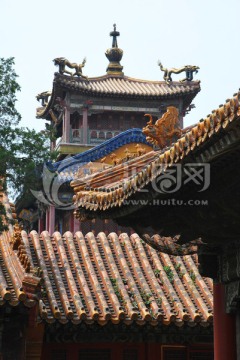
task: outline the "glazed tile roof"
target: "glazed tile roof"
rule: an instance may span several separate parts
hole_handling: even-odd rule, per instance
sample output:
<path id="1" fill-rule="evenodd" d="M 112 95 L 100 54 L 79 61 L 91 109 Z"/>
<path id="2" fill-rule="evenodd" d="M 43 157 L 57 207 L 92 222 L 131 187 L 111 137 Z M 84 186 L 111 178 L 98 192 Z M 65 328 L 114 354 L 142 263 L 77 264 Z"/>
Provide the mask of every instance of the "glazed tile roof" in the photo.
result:
<path id="1" fill-rule="evenodd" d="M 104 157 L 124 145 L 132 143 L 137 143 L 146 144 L 151 146 L 146 140 L 146 136 L 143 134 L 141 129 L 135 128 L 124 131 L 112 138 L 84 152 L 78 154 L 74 156 L 65 158 L 66 159 L 53 163 L 48 162 L 47 167 L 52 171 L 59 171 L 63 172 L 67 169 L 68 172 L 71 172 L 71 179 L 73 178 L 73 174 L 80 168 L 78 167 L 87 163 L 96 161 Z"/>
<path id="2" fill-rule="evenodd" d="M 7 303 L 15 307 L 21 303 L 28 307 L 32 307 L 38 303 L 40 318 L 50 323 L 56 321 L 63 323 L 72 322 L 76 324 L 83 321 L 89 324 L 96 322 L 103 325 L 109 322 L 116 324 L 122 321 L 128 325 L 135 321 L 139 325 L 149 322 L 153 325 L 160 323 L 166 325 L 173 323 L 180 326 L 186 323 L 191 326 L 198 324 L 206 326 L 213 322 L 213 299 L 212 295 L 213 283 L 209 278 L 202 278 L 197 269 L 197 256 L 171 256 L 158 252 L 143 242 L 137 234 L 128 235 L 124 232 L 118 236 L 112 232 L 108 237 L 103 233 L 99 233 L 96 238 L 93 233 L 89 233 L 85 236 L 80 232 L 73 234 L 67 231 L 63 236 L 56 231 L 51 237 L 46 230 L 40 235 L 33 231 L 28 235 L 15 224 L 13 228 L 10 223 L 8 231 L 4 231 L 0 236 L 0 307 Z M 7 196 L 2 193 L 1 200 L 7 211 L 8 217 L 12 218 L 13 207 L 9 204 Z"/>
<path id="3" fill-rule="evenodd" d="M 128 324 L 135 320 L 139 325 L 148 322 L 153 324 L 162 323 L 166 325 L 173 323 L 180 326 L 185 323 L 192 325 L 199 323 L 204 326 L 211 324 L 213 319 L 212 310 L 212 293 L 213 285 L 210 279 L 202 278 L 197 269 L 197 256 L 171 257 L 162 253 L 157 253 L 154 249 L 147 245 L 135 234 L 129 236 L 123 233 L 119 236 L 112 232 L 108 237 L 103 233 L 99 233 L 96 238 L 91 232 L 84 236 L 80 231 L 74 235 L 68 231 L 62 236 L 57 232 L 51 237 L 45 230 L 40 236 L 33 230 L 28 238 L 25 232 L 21 232 L 28 250 L 29 249 L 31 264 L 42 269 L 42 276 L 44 281 L 40 303 L 40 316 L 48 322 L 59 321 L 63 323 L 70 321 L 77 324 L 81 321 L 88 323 L 95 321 L 102 325 L 108 322 L 116 323 L 123 321 Z"/>
<path id="4" fill-rule="evenodd" d="M 99 233 L 96 237 L 90 232 L 85 236 L 80 232 L 73 234 L 67 231 L 63 236 L 56 231 L 51 237 L 46 230 L 40 235 L 33 231 L 28 235 L 16 223 L 13 227 L 10 222 L 8 231 L 4 231 L 0 236 L 0 307 L 7 303 L 14 307 L 22 303 L 29 308 L 38 305 L 40 319 L 51 323 L 57 320 L 62 323 L 70 322 L 77 324 L 83 321 L 89 324 L 96 322 L 103 325 L 110 321 L 114 324 L 121 322 L 130 325 L 134 320 L 139 326 L 147 322 L 153 325 L 160 324 L 167 325 L 171 323 L 181 326 L 185 324 L 192 326 L 199 324 L 205 327 L 213 323 L 213 299 L 212 295 L 213 287 L 212 281 L 207 278 L 202 278 L 198 271 L 197 256 L 171 256 L 158 252 L 143 242 L 137 234 L 128 235 L 124 232 L 118 236 L 112 232 L 108 237 L 103 233 Z M 1 191 L 0 201 L 5 207 L 8 219 L 12 220 L 16 217 L 14 206 L 10 204 L 6 195 Z"/>
<path id="5" fill-rule="evenodd" d="M 201 148 L 215 136 L 223 131 L 226 133 L 224 143 L 229 143 L 235 139 L 239 138 L 238 128 L 233 129 L 232 125 L 239 121 L 240 113 L 240 91 L 234 97 L 227 101 L 204 119 L 189 129 L 180 139 L 164 150 L 153 151 L 134 159 L 128 161 L 127 165 L 121 164 L 106 170 L 74 180 L 71 184 L 74 189 L 75 194 L 75 203 L 78 208 L 77 215 L 81 217 L 81 214 L 94 216 L 95 211 L 101 212 L 114 207 L 121 207 L 126 199 L 138 192 L 173 164 L 182 162 L 196 150 Z M 198 155 L 198 162 L 205 162 L 214 157 L 218 150 L 217 148 L 213 148 L 212 153 L 206 152 Z"/>
<path id="6" fill-rule="evenodd" d="M 21 239 L 21 235 L 19 231 L 14 231 L 13 225 L 9 224 L 9 230 L 3 232 L 0 236 L 0 304 L 1 306 L 8 302 L 12 306 L 16 306 L 21 303 L 28 307 L 34 306 L 38 300 L 38 293 L 40 290 L 40 285 L 41 279 L 34 275 L 34 268 L 30 266 L 28 254 L 29 250 L 25 246 L 24 239 Z M 13 220 L 15 217 L 13 205 L 9 203 L 7 196 L 3 193 L 1 193 L 0 200 L 5 207 L 7 216 L 9 220 Z"/>
<path id="7" fill-rule="evenodd" d="M 55 82 L 62 87 L 68 88 L 88 94 L 102 95 L 107 94 L 114 96 L 123 96 L 134 97 L 138 96 L 149 97 L 168 97 L 198 92 L 200 89 L 199 81 L 188 82 L 184 83 L 178 82 L 173 82 L 169 85 L 164 81 L 151 81 L 132 78 L 125 76 L 120 77 L 116 76 L 105 75 L 101 77 L 91 78 L 87 81 L 80 78 L 76 78 L 72 79 L 71 77 L 62 75 L 55 73 Z"/>
<path id="8" fill-rule="evenodd" d="M 45 118 L 54 105 L 57 98 L 62 97 L 64 98 L 66 90 L 83 95 L 97 97 L 137 99 L 154 99 L 158 100 L 169 99 L 175 99 L 181 97 L 183 100 L 183 109 L 186 109 L 200 90 L 200 81 L 182 82 L 172 82 L 168 84 L 164 81 L 158 81 L 142 80 L 124 76 L 105 75 L 100 77 L 89 78 L 88 81 L 83 79 L 59 74 L 55 72 L 52 91 L 49 101 L 45 105 L 37 109 L 37 118 Z"/>

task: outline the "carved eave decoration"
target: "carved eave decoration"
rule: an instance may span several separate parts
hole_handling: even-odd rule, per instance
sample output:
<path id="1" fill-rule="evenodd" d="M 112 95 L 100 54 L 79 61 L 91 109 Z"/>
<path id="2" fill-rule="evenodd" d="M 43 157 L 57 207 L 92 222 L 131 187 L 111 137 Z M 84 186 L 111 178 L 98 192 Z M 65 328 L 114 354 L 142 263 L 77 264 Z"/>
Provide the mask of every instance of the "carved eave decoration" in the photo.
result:
<path id="1" fill-rule="evenodd" d="M 53 84 L 52 91 L 47 91 L 39 94 L 35 97 L 41 102 L 42 106 L 36 109 L 36 117 L 38 118 L 42 118 L 50 121 L 54 123 L 55 124 L 60 122 L 63 114 L 64 108 L 66 105 L 64 100 L 66 95 L 66 91 L 62 88 L 58 86 L 54 79 Z M 54 74 L 56 75 L 54 76 L 58 75 L 60 74 Z"/>
<path id="2" fill-rule="evenodd" d="M 146 136 L 146 140 L 161 149 L 164 149 L 167 145 L 172 143 L 174 138 L 175 137 L 179 138 L 182 133 L 180 126 L 179 117 L 179 113 L 177 108 L 173 106 L 169 106 L 164 114 L 161 118 L 157 120 L 155 124 L 153 124 L 153 120 L 151 114 L 145 114 L 146 117 L 147 115 L 150 119 L 146 127 L 144 127 L 142 131 Z"/>

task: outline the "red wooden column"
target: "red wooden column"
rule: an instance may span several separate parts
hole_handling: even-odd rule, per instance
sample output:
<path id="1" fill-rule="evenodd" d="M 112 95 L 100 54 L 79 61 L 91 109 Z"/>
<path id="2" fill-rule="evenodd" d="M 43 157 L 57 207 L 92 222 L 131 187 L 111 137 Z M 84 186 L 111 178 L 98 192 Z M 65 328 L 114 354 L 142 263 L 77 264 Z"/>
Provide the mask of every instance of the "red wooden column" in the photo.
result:
<path id="1" fill-rule="evenodd" d="M 68 107 L 69 106 L 65 106 L 64 117 L 63 136 L 63 140 L 65 143 L 69 143 L 70 141 L 70 111 Z"/>
<path id="2" fill-rule="evenodd" d="M 48 230 L 51 237 L 55 230 L 55 209 L 54 205 L 50 205 L 49 208 L 49 230 Z"/>
<path id="3" fill-rule="evenodd" d="M 52 140 L 50 144 L 50 150 L 53 151 L 55 150 L 56 144 L 56 140 Z"/>
<path id="4" fill-rule="evenodd" d="M 74 234 L 78 231 L 80 230 L 80 224 L 79 220 L 75 218 L 75 217 L 74 215 L 73 222 L 73 232 Z"/>
<path id="5" fill-rule="evenodd" d="M 83 144 L 87 144 L 88 142 L 88 110 L 89 109 L 85 108 L 83 110 Z"/>
<path id="6" fill-rule="evenodd" d="M 39 217 L 38 222 L 38 232 L 40 233 L 44 231 L 45 230 L 44 227 L 44 219 L 41 217 Z"/>
<path id="7" fill-rule="evenodd" d="M 49 233 L 49 209 L 47 209 L 45 214 L 46 218 L 45 221 L 46 227 L 46 229 Z"/>
<path id="8" fill-rule="evenodd" d="M 225 309 L 225 299 L 224 284 L 214 284 L 214 360 L 236 360 L 236 319 L 235 315 L 226 314 Z"/>

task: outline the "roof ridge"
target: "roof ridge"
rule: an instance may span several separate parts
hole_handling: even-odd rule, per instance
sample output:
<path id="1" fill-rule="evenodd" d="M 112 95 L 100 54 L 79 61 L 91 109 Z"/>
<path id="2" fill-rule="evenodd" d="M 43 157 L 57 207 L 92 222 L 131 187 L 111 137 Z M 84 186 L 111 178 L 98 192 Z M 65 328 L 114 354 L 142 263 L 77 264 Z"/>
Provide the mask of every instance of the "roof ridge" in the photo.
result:
<path id="1" fill-rule="evenodd" d="M 176 81 L 171 81 L 171 83 L 167 83 L 166 81 L 162 80 L 141 79 L 125 75 L 106 74 L 98 76 L 88 77 L 88 80 L 85 79 L 80 77 L 74 77 L 74 79 L 71 77 L 67 75 L 63 75 L 58 73 L 59 72 L 55 72 L 55 77 L 64 79 L 74 81 L 78 83 L 84 83 L 101 81 L 111 79 L 115 79 L 119 80 L 136 82 L 145 83 L 165 85 L 169 87 L 173 85 L 179 86 L 180 85 L 184 87 L 185 86 L 199 86 L 200 82 L 200 80 L 195 80 L 186 82 Z"/>

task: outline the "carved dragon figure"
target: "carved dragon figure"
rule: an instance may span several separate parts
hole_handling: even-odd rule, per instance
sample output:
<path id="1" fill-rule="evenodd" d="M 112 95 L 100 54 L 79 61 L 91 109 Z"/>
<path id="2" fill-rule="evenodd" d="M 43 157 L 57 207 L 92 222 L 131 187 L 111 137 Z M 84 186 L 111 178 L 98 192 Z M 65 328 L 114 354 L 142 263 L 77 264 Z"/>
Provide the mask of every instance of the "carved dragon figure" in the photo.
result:
<path id="1" fill-rule="evenodd" d="M 164 253 L 169 255 L 180 256 L 194 254 L 198 252 L 199 248 L 205 244 L 200 237 L 196 239 L 188 242 L 179 241 L 180 239 L 180 234 L 173 237 L 167 236 L 162 236 L 158 234 L 152 234 L 147 231 L 139 225 L 134 225 L 134 229 L 138 234 L 141 238 L 146 243 L 156 250 Z"/>
<path id="2" fill-rule="evenodd" d="M 157 120 L 154 125 L 153 122 L 152 115 L 146 114 L 143 116 L 148 116 L 150 119 L 146 127 L 144 127 L 142 131 L 146 136 L 146 140 L 162 149 L 166 146 L 168 141 L 172 140 L 173 136 L 181 137 L 182 131 L 179 126 L 178 115 L 178 109 L 173 106 L 169 106 L 166 111 L 161 118 Z"/>
<path id="3" fill-rule="evenodd" d="M 62 74 L 66 73 L 67 74 L 71 75 L 72 77 L 75 76 L 81 77 L 87 80 L 88 80 L 88 77 L 83 75 L 82 73 L 82 69 L 85 65 L 86 61 L 86 58 L 84 58 L 82 64 L 72 63 L 70 61 L 63 57 L 61 57 L 53 59 L 54 65 L 59 66 L 59 73 Z M 65 69 L 66 66 L 72 69 L 75 69 L 75 73 L 73 73 Z"/>
<path id="4" fill-rule="evenodd" d="M 137 144 L 135 146 L 137 152 L 137 156 L 140 156 L 146 153 L 146 149 L 144 149 L 141 145 Z"/>
<path id="5" fill-rule="evenodd" d="M 36 97 L 36 98 L 39 102 L 40 100 L 43 107 L 47 106 L 49 97 L 50 97 L 52 93 L 50 92 L 52 91 L 44 91 L 46 92 L 39 93 Z"/>
<path id="6" fill-rule="evenodd" d="M 118 157 L 117 156 L 115 153 L 111 153 L 110 156 L 110 157 L 112 161 L 114 166 L 115 166 L 121 163 L 121 159 Z"/>
<path id="7" fill-rule="evenodd" d="M 164 68 L 161 62 L 159 60 L 158 64 L 162 72 L 163 70 L 164 74 L 164 77 L 163 75 L 164 80 L 168 83 L 172 81 L 172 74 L 178 74 L 185 71 L 186 75 L 187 76 L 183 79 L 179 81 L 181 82 L 188 81 L 192 81 L 193 79 L 193 74 L 194 72 L 198 73 L 199 66 L 190 65 L 186 65 L 178 69 L 174 68 L 169 68 L 171 69 Z"/>

